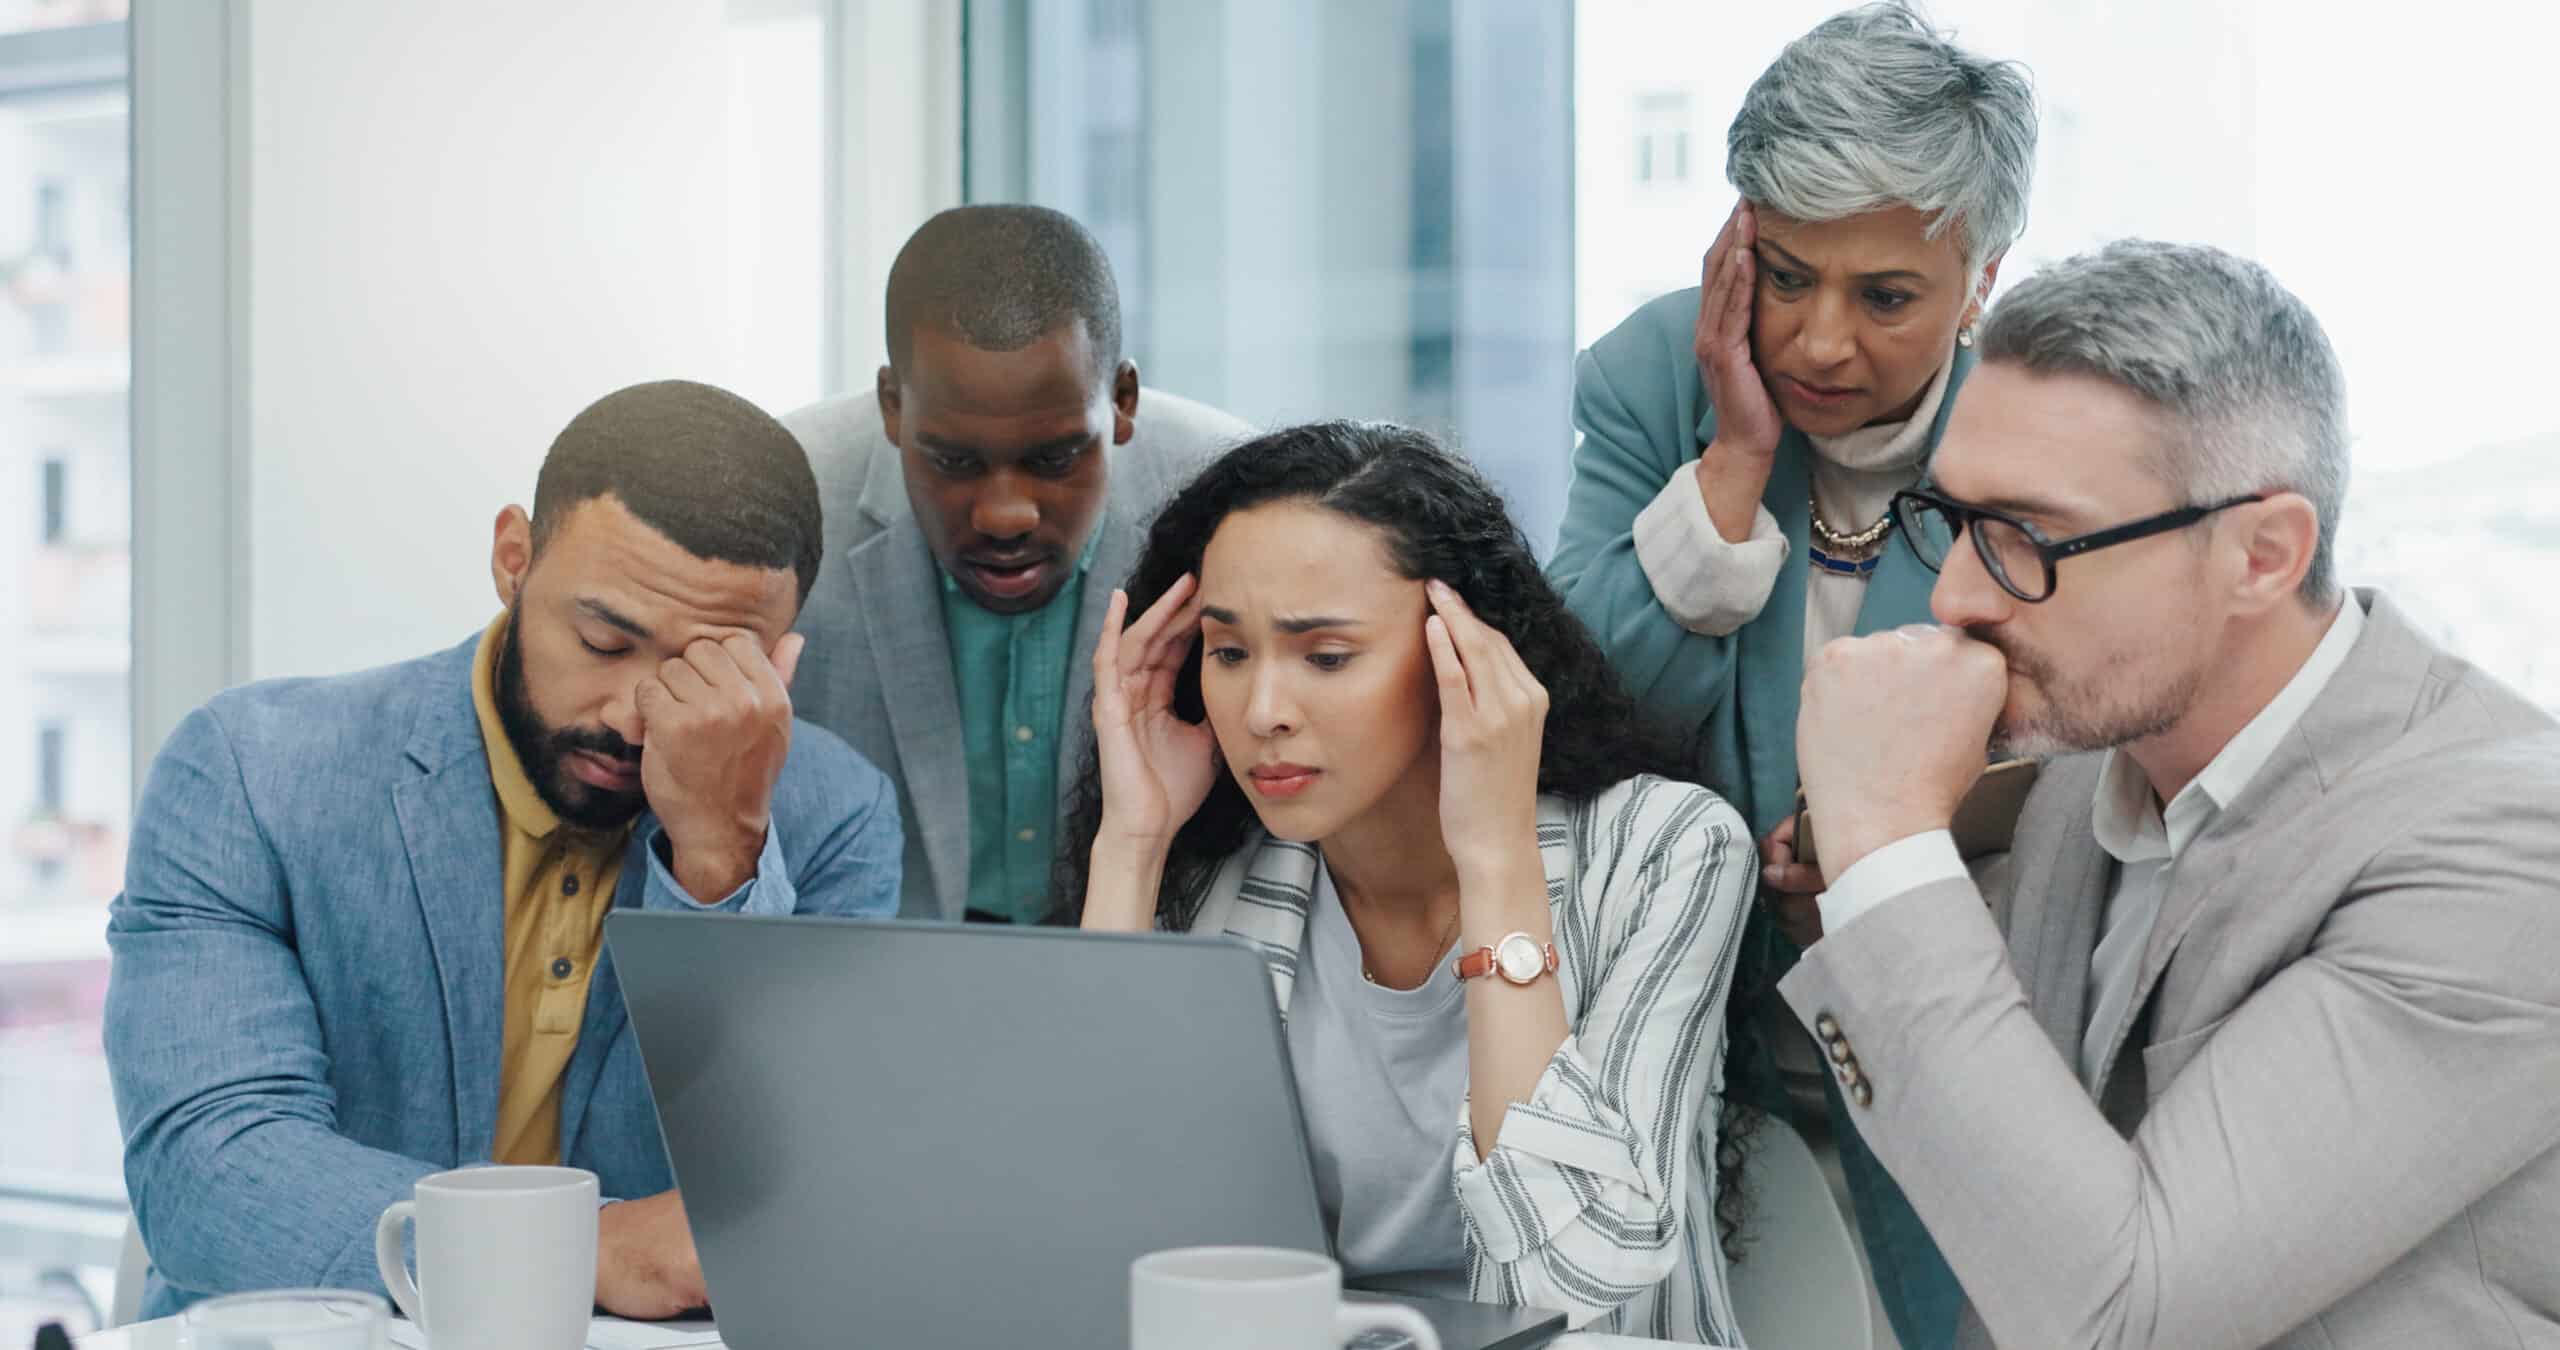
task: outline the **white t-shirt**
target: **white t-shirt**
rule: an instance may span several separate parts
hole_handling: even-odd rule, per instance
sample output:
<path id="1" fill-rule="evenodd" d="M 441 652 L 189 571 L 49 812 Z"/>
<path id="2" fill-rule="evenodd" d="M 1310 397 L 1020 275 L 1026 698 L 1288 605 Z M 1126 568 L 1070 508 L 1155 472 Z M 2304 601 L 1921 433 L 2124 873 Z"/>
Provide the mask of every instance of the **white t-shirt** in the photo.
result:
<path id="1" fill-rule="evenodd" d="M 1455 950 L 1442 954 L 1428 980 L 1416 990 L 1396 990 L 1364 979 L 1359 943 L 1328 872 L 1319 861 L 1287 1027 L 1287 1042 L 1309 1139 L 1322 1212 L 1347 1278 L 1383 1284 L 1426 1296 L 1465 1299 L 1469 1291 L 1463 1224 L 1450 1173 L 1451 1142 L 1469 1079 L 1464 989 L 1450 968 Z"/>

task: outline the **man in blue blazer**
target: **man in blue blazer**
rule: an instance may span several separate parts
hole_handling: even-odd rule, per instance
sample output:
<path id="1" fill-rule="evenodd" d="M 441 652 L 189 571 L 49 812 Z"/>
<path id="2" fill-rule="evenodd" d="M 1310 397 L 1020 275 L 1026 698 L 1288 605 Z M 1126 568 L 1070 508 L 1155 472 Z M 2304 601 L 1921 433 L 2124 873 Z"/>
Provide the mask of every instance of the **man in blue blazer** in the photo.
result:
<path id="1" fill-rule="evenodd" d="M 545 457 L 531 513 L 511 505 L 497 516 L 491 569 L 504 611 L 480 636 L 419 660 L 333 679 L 265 681 L 223 693 L 185 720 L 159 754 L 138 808 L 125 889 L 112 908 L 106 1042 L 125 1140 L 127 1185 L 155 1267 L 145 1309 L 156 1316 L 213 1293 L 288 1285 L 380 1289 L 370 1240 L 378 1214 L 428 1173 L 477 1162 L 567 1163 L 601 1178 L 597 1303 L 628 1316 L 663 1316 L 705 1301 L 702 1279 L 600 928 L 610 908 L 885 916 L 899 896 L 900 826 L 887 780 L 832 734 L 793 720 L 788 687 L 802 640 L 789 632 L 821 562 L 820 508 L 807 459 L 787 430 L 742 399 L 672 380 L 609 394 L 570 422 Z"/>

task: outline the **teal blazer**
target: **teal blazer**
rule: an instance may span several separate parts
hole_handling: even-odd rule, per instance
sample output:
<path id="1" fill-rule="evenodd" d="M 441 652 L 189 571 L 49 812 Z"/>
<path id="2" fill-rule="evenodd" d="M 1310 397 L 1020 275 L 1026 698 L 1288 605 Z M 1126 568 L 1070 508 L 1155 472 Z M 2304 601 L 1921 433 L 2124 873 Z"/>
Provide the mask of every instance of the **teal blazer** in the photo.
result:
<path id="1" fill-rule="evenodd" d="M 1634 520 L 1676 474 L 1687 470 L 1713 436 L 1715 421 L 1694 356 L 1693 336 L 1700 291 L 1691 287 L 1643 305 L 1577 359 L 1573 419 L 1580 435 L 1559 543 L 1547 572 L 1570 608 L 1590 629 L 1641 708 L 1665 729 L 1694 735 L 1700 781 L 1733 803 L 1762 837 L 1791 811 L 1797 786 L 1795 730 L 1802 677 L 1811 444 L 1792 427 L 1784 433 L 1763 502 L 1788 539 L 1791 563 L 1780 570 L 1761 615 L 1726 637 L 1700 635 L 1680 626 L 1660 604 L 1634 552 Z M 1855 630 L 1860 635 L 1926 620 L 1934 575 L 1896 534 L 1872 575 Z M 1974 356 L 1960 347 L 1927 445 L 1933 454 Z"/>

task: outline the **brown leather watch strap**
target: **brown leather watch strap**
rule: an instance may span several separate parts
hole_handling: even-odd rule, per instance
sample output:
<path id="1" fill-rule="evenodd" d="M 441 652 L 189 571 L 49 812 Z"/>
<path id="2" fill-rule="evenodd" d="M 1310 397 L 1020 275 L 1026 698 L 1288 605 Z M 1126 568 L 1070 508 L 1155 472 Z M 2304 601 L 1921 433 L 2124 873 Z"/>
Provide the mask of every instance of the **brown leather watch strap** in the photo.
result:
<path id="1" fill-rule="evenodd" d="M 1454 973 L 1461 982 L 1499 973 L 1498 948 L 1488 945 L 1463 954 L 1453 964 Z M 1553 943 L 1539 944 L 1542 957 L 1542 974 L 1552 974 L 1558 969 L 1559 959 Z M 1527 938 L 1527 933 L 1506 934 L 1505 943 L 1514 937 Z M 1534 976 L 1532 980 L 1520 983 L 1534 983 Z M 1513 982 L 1505 975 L 1506 982 Z"/>

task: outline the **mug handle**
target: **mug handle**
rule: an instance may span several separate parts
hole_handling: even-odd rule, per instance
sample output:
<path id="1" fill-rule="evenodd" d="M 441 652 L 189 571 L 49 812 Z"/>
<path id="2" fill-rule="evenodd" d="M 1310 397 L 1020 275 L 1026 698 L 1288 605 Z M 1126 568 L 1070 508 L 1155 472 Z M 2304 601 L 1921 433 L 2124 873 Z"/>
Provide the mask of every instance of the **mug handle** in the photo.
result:
<path id="1" fill-rule="evenodd" d="M 1387 1330 L 1401 1333 L 1411 1340 L 1416 1350 L 1442 1350 L 1436 1332 L 1427 1319 L 1417 1310 L 1403 1305 L 1381 1302 L 1376 1303 L 1344 1304 L 1336 1310 L 1335 1327 L 1337 1343 L 1346 1343 L 1354 1337 L 1371 1330 Z"/>
<path id="2" fill-rule="evenodd" d="M 376 1248 L 378 1272 L 398 1309 L 423 1331 L 427 1331 L 420 1294 L 407 1267 L 405 1248 L 406 1229 L 414 1220 L 416 1206 L 413 1200 L 402 1200 L 389 1205 L 377 1223 Z M 1436 1350 L 1436 1345 L 1425 1349 Z"/>

